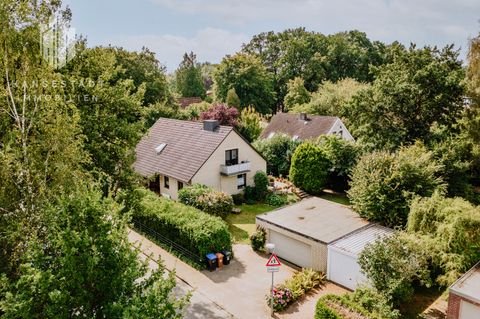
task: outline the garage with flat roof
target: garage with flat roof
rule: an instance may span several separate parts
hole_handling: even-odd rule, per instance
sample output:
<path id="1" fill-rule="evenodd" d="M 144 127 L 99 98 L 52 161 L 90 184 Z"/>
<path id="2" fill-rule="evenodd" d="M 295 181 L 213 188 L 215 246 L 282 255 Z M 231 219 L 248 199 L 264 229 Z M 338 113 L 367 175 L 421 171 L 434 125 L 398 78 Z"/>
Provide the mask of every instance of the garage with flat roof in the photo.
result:
<path id="1" fill-rule="evenodd" d="M 282 259 L 301 267 L 310 268 L 327 273 L 328 245 L 349 234 L 371 225 L 369 222 L 359 217 L 359 215 L 346 206 L 316 197 L 310 197 L 297 203 L 256 217 L 256 224 L 266 230 L 268 242 L 275 244 L 275 253 Z"/>

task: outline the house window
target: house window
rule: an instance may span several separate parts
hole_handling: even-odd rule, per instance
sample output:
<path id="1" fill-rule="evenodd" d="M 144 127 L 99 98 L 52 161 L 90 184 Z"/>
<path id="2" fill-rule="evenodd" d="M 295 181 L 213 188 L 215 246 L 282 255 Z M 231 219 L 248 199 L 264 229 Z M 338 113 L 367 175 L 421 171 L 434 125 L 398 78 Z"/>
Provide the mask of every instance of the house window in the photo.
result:
<path id="1" fill-rule="evenodd" d="M 238 163 L 238 149 L 231 149 L 233 150 L 229 150 L 225 151 L 225 164 L 226 166 L 237 165 Z"/>
<path id="2" fill-rule="evenodd" d="M 177 185 L 178 186 L 178 190 L 181 190 L 184 186 L 183 182 L 181 182 L 179 181 Z"/>
<path id="3" fill-rule="evenodd" d="M 168 189 L 169 189 L 169 177 L 165 176 L 164 177 L 164 187 Z"/>
<path id="4" fill-rule="evenodd" d="M 245 187 L 246 185 L 246 174 L 239 174 L 241 175 L 237 175 L 237 189 L 241 189 Z"/>

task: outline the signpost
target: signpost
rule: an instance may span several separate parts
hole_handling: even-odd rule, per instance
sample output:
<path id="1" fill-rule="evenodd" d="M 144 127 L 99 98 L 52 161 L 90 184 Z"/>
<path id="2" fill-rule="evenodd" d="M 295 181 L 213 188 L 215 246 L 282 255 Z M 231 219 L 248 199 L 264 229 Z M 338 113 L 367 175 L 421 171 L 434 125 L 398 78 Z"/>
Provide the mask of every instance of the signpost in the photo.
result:
<path id="1" fill-rule="evenodd" d="M 274 295 L 274 273 L 279 271 L 280 269 L 281 264 L 278 258 L 275 254 L 276 253 L 272 253 L 269 259 L 266 264 L 267 269 L 267 273 L 268 272 L 272 274 L 271 287 L 271 298 L 270 302 L 271 310 L 271 314 L 273 317 L 274 311 L 273 305 Z"/>

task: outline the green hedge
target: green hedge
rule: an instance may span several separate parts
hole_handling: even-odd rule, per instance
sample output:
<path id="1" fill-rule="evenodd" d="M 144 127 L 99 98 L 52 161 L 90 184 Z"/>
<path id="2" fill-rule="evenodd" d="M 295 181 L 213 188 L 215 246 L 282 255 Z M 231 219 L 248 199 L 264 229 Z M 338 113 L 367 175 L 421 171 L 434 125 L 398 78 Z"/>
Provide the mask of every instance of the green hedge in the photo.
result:
<path id="1" fill-rule="evenodd" d="M 328 307 L 325 302 L 321 299 L 319 299 L 316 305 L 315 314 L 314 319 L 341 319 L 342 317 L 336 312 L 332 309 Z"/>
<path id="2" fill-rule="evenodd" d="M 147 190 L 135 190 L 137 200 L 131 208 L 133 217 L 140 222 L 159 233 L 201 257 L 210 252 L 217 252 L 224 249 L 232 251 L 232 240 L 226 223 L 219 217 L 210 215 L 192 207 L 187 206 L 180 203 L 165 199 Z"/>
<path id="3" fill-rule="evenodd" d="M 336 310 L 329 306 L 329 304 L 334 304 L 359 314 L 366 318 L 373 319 L 398 319 L 400 315 L 399 311 L 392 308 L 391 306 L 385 298 L 373 289 L 363 287 L 359 287 L 355 292 L 342 295 L 327 294 L 323 296 L 318 300 L 314 319 L 332 319 L 343 318 Z"/>
<path id="4" fill-rule="evenodd" d="M 224 217 L 232 211 L 234 203 L 231 195 L 213 189 L 204 185 L 196 184 L 181 189 L 178 194 L 178 198 L 181 203 L 197 208 L 207 213 L 219 216 Z"/>

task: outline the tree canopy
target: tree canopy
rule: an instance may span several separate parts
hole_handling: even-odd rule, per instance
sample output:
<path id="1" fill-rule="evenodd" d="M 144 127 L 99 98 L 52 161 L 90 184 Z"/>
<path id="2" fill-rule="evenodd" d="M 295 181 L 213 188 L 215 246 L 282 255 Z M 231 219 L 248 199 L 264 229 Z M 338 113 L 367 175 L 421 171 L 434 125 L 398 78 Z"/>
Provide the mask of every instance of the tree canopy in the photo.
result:
<path id="1" fill-rule="evenodd" d="M 204 77 L 202 77 L 202 68 L 200 64 L 196 61 L 196 55 L 192 52 L 188 53 L 190 54 L 184 53 L 183 59 L 175 73 L 176 81 L 176 86 L 177 90 L 182 97 L 198 97 L 205 98 L 206 92 L 204 85 Z"/>
<path id="2" fill-rule="evenodd" d="M 267 71 L 265 67 L 257 57 L 242 53 L 238 53 L 234 55 L 225 57 L 219 65 L 214 75 L 216 97 L 221 101 L 225 101 L 229 90 L 233 88 L 240 100 L 240 107 L 243 108 L 249 106 L 253 106 L 259 113 L 264 114 L 270 113 L 275 110 L 274 103 L 274 94 L 271 74 Z"/>

